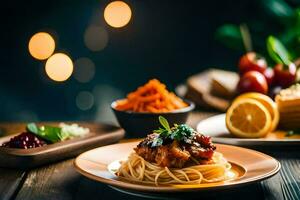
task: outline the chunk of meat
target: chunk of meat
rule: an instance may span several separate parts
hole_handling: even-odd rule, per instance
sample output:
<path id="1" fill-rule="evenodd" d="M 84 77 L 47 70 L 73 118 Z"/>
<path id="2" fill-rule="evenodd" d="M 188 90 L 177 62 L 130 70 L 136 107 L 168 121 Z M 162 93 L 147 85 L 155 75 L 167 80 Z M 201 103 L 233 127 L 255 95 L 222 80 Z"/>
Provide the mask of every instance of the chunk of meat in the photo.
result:
<path id="1" fill-rule="evenodd" d="M 155 160 L 158 165 L 163 166 L 171 167 L 182 168 L 187 161 L 189 160 L 190 156 L 189 152 L 186 151 L 181 149 L 177 141 L 173 141 L 171 144 L 164 146 L 160 146 L 157 151 L 157 154 Z"/>
<path id="2" fill-rule="evenodd" d="M 159 135 L 155 133 L 149 135 L 142 141 L 138 145 L 135 149 L 136 153 L 148 161 L 158 164 L 159 166 L 166 167 L 182 168 L 188 163 L 196 159 L 200 163 L 209 162 L 213 155 L 214 151 L 216 148 L 212 143 L 210 137 L 205 136 L 201 134 L 196 134 L 192 139 L 191 137 L 192 142 L 187 143 L 183 142 L 180 142 L 176 140 L 170 141 L 164 141 L 163 145 L 152 147 L 153 142 Z"/>
<path id="3" fill-rule="evenodd" d="M 159 146 L 160 147 L 153 148 L 146 146 L 141 145 L 136 148 L 135 149 L 136 153 L 142 157 L 146 160 L 150 162 L 154 162 L 160 166 L 165 167 L 165 166 L 170 167 L 182 168 L 187 161 L 188 161 L 190 157 L 190 153 L 188 151 L 180 149 L 178 142 L 174 140 L 171 144 Z"/>
<path id="4" fill-rule="evenodd" d="M 187 150 L 194 158 L 199 159 L 211 159 L 213 155 L 214 151 L 212 148 L 205 148 L 193 146 L 187 146 Z"/>
<path id="5" fill-rule="evenodd" d="M 147 146 L 139 146 L 141 147 L 137 147 L 134 149 L 138 155 L 142 157 L 146 160 L 150 162 L 155 162 L 155 158 L 157 154 L 157 148 L 151 148 Z"/>

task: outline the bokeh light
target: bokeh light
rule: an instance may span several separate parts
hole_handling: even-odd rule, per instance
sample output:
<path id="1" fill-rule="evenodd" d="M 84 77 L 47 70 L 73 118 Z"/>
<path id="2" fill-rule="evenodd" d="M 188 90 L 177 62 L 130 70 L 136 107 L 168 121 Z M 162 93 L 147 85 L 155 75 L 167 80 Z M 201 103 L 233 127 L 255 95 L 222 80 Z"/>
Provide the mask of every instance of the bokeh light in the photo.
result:
<path id="1" fill-rule="evenodd" d="M 76 98 L 76 104 L 79 109 L 84 111 L 87 110 L 91 109 L 93 107 L 94 103 L 94 97 L 92 93 L 87 91 L 82 91 L 80 92 L 79 92 Z"/>
<path id="2" fill-rule="evenodd" d="M 95 74 L 95 66 L 94 62 L 91 59 L 83 57 L 78 59 L 74 62 L 74 75 L 75 79 L 82 83 L 86 83 L 92 80 Z"/>
<path id="3" fill-rule="evenodd" d="M 34 34 L 31 38 L 29 42 L 28 47 L 30 54 L 35 58 L 39 60 L 43 60 L 49 58 L 53 53 L 55 49 L 55 42 L 53 38 L 49 33 L 44 32 L 41 32 Z"/>
<path id="4" fill-rule="evenodd" d="M 103 27 L 92 25 L 86 29 L 84 36 L 84 41 L 86 46 L 92 51 L 98 51 L 103 50 L 106 46 L 108 42 L 108 34 L 106 30 Z"/>
<path id="5" fill-rule="evenodd" d="M 104 18 L 107 23 L 108 24 L 113 27 L 118 28 L 122 27 L 129 23 L 132 13 L 130 8 L 125 2 L 121 1 L 113 1 L 107 5 L 104 11 Z"/>
<path id="6" fill-rule="evenodd" d="M 53 55 L 47 60 L 45 68 L 46 72 L 46 73 L 49 77 L 50 78 L 55 81 L 59 81 L 59 82 L 67 80 L 72 74 L 73 70 L 73 63 L 70 57 L 63 53 L 57 53 Z"/>

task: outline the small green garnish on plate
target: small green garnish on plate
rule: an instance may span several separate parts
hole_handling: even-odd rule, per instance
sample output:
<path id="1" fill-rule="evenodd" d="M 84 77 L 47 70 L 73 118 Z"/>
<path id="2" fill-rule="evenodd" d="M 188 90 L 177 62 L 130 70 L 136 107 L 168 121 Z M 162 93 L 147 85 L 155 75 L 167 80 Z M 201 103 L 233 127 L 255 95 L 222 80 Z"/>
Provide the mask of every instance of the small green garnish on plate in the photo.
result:
<path id="1" fill-rule="evenodd" d="M 39 127 L 34 123 L 29 123 L 26 128 L 27 130 L 28 131 L 52 143 L 56 143 L 57 142 L 62 141 L 76 137 L 81 137 L 89 133 L 89 129 L 78 126 L 78 124 L 66 125 L 68 124 L 61 123 L 58 127 L 54 126 L 49 126 L 47 125 Z"/>
<path id="2" fill-rule="evenodd" d="M 194 137 L 195 130 L 186 124 L 179 124 L 181 125 L 174 124 L 174 125 L 171 129 L 168 121 L 164 117 L 160 116 L 159 117 L 159 121 L 162 126 L 158 130 L 154 130 L 154 133 L 157 133 L 158 135 L 153 141 L 151 146 L 154 147 L 160 146 L 164 143 L 162 142 L 169 139 L 172 140 L 183 141 L 187 143 L 190 143 L 193 136 Z"/>

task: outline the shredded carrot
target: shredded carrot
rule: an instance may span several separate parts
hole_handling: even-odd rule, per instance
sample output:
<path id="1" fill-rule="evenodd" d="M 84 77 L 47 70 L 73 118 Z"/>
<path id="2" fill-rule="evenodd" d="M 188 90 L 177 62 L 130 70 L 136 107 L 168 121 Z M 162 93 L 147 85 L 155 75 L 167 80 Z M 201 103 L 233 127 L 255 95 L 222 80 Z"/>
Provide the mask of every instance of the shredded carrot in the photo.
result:
<path id="1" fill-rule="evenodd" d="M 177 109 L 183 108 L 188 106 L 187 104 L 173 93 L 167 90 L 165 85 L 160 82 L 156 79 L 152 79 L 147 83 L 139 88 L 135 91 L 128 94 L 126 99 L 124 99 L 117 101 L 116 109 L 124 111 L 145 112 L 157 113 L 164 112 L 168 112 L 173 111 Z"/>

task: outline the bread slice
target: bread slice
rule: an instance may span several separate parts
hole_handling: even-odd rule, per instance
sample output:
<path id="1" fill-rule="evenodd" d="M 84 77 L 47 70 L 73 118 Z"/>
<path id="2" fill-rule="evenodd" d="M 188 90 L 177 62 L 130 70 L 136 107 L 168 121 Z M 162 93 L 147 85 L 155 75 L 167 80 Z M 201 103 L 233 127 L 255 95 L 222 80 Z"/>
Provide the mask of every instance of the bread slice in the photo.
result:
<path id="1" fill-rule="evenodd" d="M 280 92 L 275 98 L 276 103 L 280 113 L 280 122 L 279 124 L 281 128 L 287 129 L 291 130 L 300 128 L 300 84 L 295 84 L 288 88 L 280 91 Z"/>
<path id="2" fill-rule="evenodd" d="M 211 86 L 211 93 L 217 96 L 225 98 L 230 99 L 234 97 L 236 93 L 236 90 L 237 84 L 239 80 L 239 76 L 237 73 L 233 72 L 215 69 L 214 69 L 211 74 L 211 81 L 212 79 Z"/>

